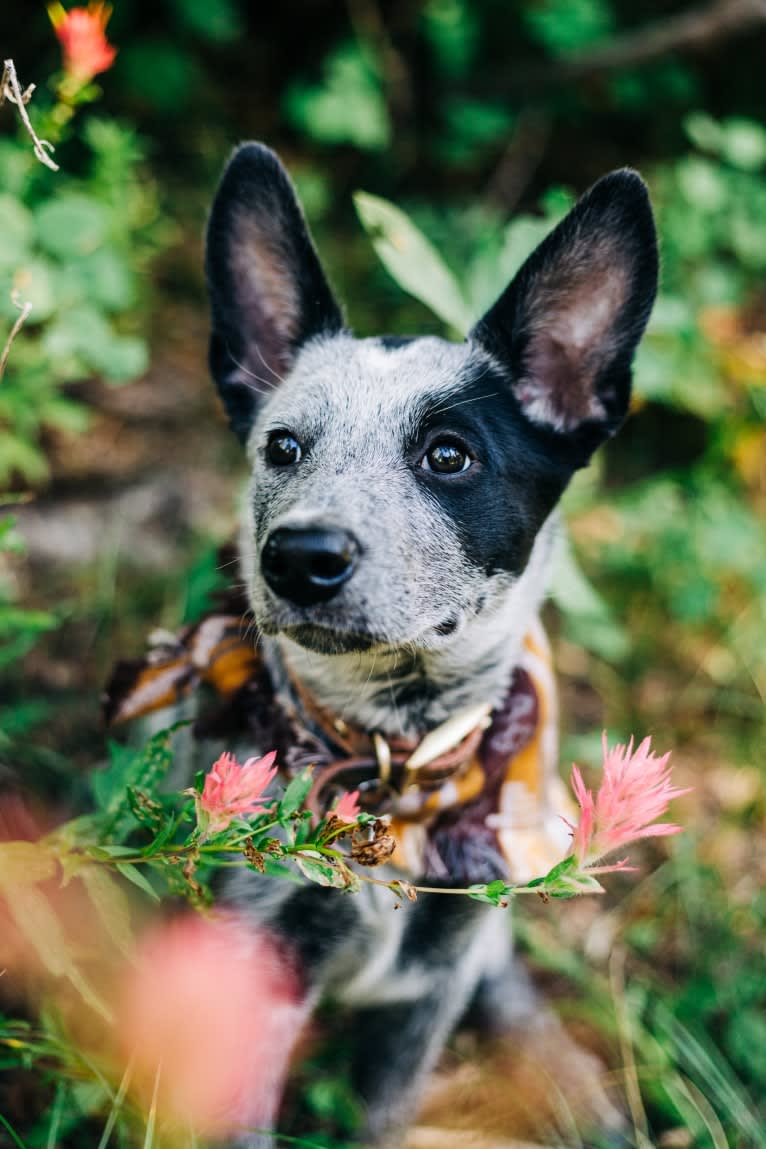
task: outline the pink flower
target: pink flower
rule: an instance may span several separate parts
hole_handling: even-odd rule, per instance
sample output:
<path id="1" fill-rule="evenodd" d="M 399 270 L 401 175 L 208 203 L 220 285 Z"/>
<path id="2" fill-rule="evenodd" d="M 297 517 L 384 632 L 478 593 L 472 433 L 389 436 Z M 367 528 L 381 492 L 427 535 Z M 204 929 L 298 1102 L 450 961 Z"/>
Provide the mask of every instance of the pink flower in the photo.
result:
<path id="1" fill-rule="evenodd" d="M 65 71 L 76 80 L 84 84 L 96 75 L 109 69 L 114 61 L 117 51 L 107 40 L 105 30 L 111 14 L 111 6 L 100 2 L 89 3 L 88 8 L 76 8 L 66 11 L 60 3 L 53 3 L 47 8 L 56 35 L 62 46 L 64 67 Z"/>
<path id="2" fill-rule="evenodd" d="M 122 1063 L 132 1063 L 131 1087 L 147 1109 L 157 1081 L 159 1110 L 163 1119 L 205 1135 L 223 1136 L 241 1127 L 270 1124 L 277 1108 L 290 1053 L 305 1018 L 305 997 L 290 952 L 280 947 L 268 934 L 258 933 L 231 914 L 208 918 L 188 914 L 152 927 L 141 941 L 135 961 L 124 969 L 117 996 L 116 1027 Z"/>
<path id="3" fill-rule="evenodd" d="M 581 870 L 587 867 L 591 874 L 626 869 L 626 859 L 607 867 L 593 868 L 593 863 L 629 843 L 643 838 L 665 836 L 681 832 L 682 826 L 655 821 L 666 813 L 671 800 L 690 791 L 672 787 L 668 762 L 670 753 L 657 758 L 651 750 L 651 738 L 645 738 L 634 752 L 632 738 L 627 746 L 617 745 L 610 751 L 603 733 L 604 777 L 596 796 L 586 788 L 577 765 L 572 768 L 572 785 L 581 810 L 579 822 L 575 827 L 570 826 L 573 834 L 572 853 Z"/>
<path id="4" fill-rule="evenodd" d="M 335 817 L 344 822 L 350 823 L 355 822 L 361 811 L 358 803 L 359 793 L 358 789 L 351 792 L 347 792 L 343 794 L 331 812 Z"/>
<path id="5" fill-rule="evenodd" d="M 265 808 L 261 799 L 277 773 L 275 762 L 276 752 L 272 751 L 260 759 L 253 757 L 241 765 L 231 753 L 225 753 L 220 756 L 205 778 L 202 794 L 195 795 L 199 822 L 206 837 L 227 828 L 235 817 L 261 812 Z"/>

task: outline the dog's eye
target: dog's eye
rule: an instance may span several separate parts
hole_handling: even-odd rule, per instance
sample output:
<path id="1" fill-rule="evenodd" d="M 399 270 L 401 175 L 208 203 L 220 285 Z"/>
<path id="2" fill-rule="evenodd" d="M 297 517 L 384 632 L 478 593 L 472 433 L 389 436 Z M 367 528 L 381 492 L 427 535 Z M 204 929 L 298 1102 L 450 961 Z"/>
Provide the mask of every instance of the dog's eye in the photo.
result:
<path id="1" fill-rule="evenodd" d="M 303 452 L 298 441 L 290 434 L 283 432 L 276 432 L 269 439 L 267 447 L 267 455 L 270 462 L 279 466 L 287 466 L 298 462 Z"/>
<path id="2" fill-rule="evenodd" d="M 452 441 L 442 441 L 434 444 L 428 451 L 422 461 L 423 468 L 439 474 L 455 474 L 467 470 L 471 464 L 471 458 L 462 447 Z"/>

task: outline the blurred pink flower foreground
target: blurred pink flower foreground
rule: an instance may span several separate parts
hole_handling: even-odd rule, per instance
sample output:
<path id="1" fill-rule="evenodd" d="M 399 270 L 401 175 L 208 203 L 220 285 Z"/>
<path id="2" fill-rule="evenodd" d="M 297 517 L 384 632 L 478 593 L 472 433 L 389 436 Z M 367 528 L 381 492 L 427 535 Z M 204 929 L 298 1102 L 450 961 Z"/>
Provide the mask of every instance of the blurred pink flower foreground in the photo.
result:
<path id="1" fill-rule="evenodd" d="M 586 788 L 578 767 L 573 765 L 572 784 L 581 812 L 578 824 L 570 827 L 573 833 L 573 855 L 582 870 L 587 868 L 590 873 L 601 873 L 626 868 L 627 859 L 606 867 L 593 867 L 598 860 L 631 842 L 644 838 L 672 835 L 681 832 L 683 828 L 675 824 L 655 821 L 665 814 L 671 801 L 690 790 L 672 787 L 669 764 L 670 752 L 658 758 L 651 750 L 651 738 L 645 738 L 634 752 L 632 738 L 627 746 L 620 744 L 609 750 L 605 732 L 602 737 L 604 761 L 604 777 L 596 796 Z"/>
<path id="2" fill-rule="evenodd" d="M 209 835 L 225 830 L 236 817 L 261 812 L 265 807 L 261 799 L 277 773 L 275 764 L 276 752 L 272 751 L 260 759 L 252 757 L 243 764 L 238 763 L 233 754 L 225 753 L 220 756 L 206 776 L 201 794 L 195 794 L 199 822 L 204 834 Z"/>
<path id="3" fill-rule="evenodd" d="M 274 1118 L 290 1054 L 305 1017 L 304 996 L 291 954 L 265 933 L 257 933 L 233 914 L 206 918 L 188 914 L 153 927 L 143 939 L 135 962 L 126 970 L 117 1010 L 117 1027 L 124 1061 L 132 1064 L 132 1086 L 147 1110 L 157 1082 L 157 1101 L 162 1118 L 202 1134 L 222 1136 L 244 1126 L 266 1125 Z"/>

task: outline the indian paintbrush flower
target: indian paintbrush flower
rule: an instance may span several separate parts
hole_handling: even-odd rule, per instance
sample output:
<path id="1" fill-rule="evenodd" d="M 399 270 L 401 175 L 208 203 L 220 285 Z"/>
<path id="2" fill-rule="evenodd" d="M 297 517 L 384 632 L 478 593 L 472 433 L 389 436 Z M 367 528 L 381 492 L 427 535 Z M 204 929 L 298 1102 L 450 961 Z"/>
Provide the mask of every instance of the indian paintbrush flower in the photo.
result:
<path id="1" fill-rule="evenodd" d="M 205 778 L 201 793 L 192 791 L 197 808 L 198 821 L 204 837 L 225 830 L 235 818 L 262 812 L 266 807 L 263 801 L 264 795 L 277 773 L 275 764 L 276 752 L 272 751 L 261 758 L 249 758 L 241 765 L 231 753 L 223 753 L 217 760 Z"/>
<path id="2" fill-rule="evenodd" d="M 577 765 L 572 768 L 572 786 L 580 808 L 580 818 L 576 826 L 569 824 L 572 831 L 572 856 L 579 870 L 592 874 L 627 869 L 627 858 L 607 866 L 596 866 L 599 860 L 630 843 L 644 838 L 673 835 L 682 831 L 682 827 L 673 823 L 656 821 L 666 813 L 671 800 L 690 791 L 672 786 L 669 765 L 670 753 L 658 757 L 651 751 L 651 738 L 645 738 L 634 751 L 633 738 L 627 745 L 617 745 L 609 750 L 605 732 L 602 737 L 604 778 L 595 796 L 587 789 Z"/>
<path id="3" fill-rule="evenodd" d="M 80 7 L 67 10 L 59 2 L 49 5 L 48 13 L 56 35 L 62 46 L 64 69 L 68 76 L 79 85 L 84 85 L 96 75 L 110 69 L 116 56 L 116 49 L 108 42 L 105 29 L 112 12 L 111 6 L 100 2 L 90 3 L 87 8 Z"/>
<path id="4" fill-rule="evenodd" d="M 341 821 L 348 823 L 354 823 L 361 811 L 358 802 L 359 794 L 359 790 L 355 790 L 350 792 L 345 792 L 340 798 L 330 813 Z"/>

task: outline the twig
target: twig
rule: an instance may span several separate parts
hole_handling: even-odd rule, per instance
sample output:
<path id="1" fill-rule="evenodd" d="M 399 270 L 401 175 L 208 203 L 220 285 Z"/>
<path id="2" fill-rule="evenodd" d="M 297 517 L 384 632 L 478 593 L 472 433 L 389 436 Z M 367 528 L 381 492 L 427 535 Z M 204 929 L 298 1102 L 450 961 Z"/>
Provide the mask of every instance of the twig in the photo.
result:
<path id="1" fill-rule="evenodd" d="M 610 40 L 587 51 L 569 55 L 553 67 L 518 69 L 504 87 L 527 92 L 549 88 L 571 81 L 620 68 L 641 66 L 672 53 L 704 50 L 725 39 L 766 24 L 766 0 L 716 0 L 712 3 L 652 22 Z"/>
<path id="2" fill-rule="evenodd" d="M 32 140 L 35 154 L 38 160 L 53 171 L 59 171 L 59 166 L 52 159 L 49 153 L 53 151 L 54 147 L 49 141 L 40 139 L 35 132 L 25 106 L 29 101 L 35 89 L 35 85 L 31 84 L 22 92 L 17 76 L 13 59 L 5 59 L 3 65 L 3 72 L 0 81 L 0 108 L 6 99 L 17 107 L 23 123 Z"/>
<path id="3" fill-rule="evenodd" d="M 401 118 L 411 115 L 413 97 L 410 76 L 402 54 L 395 45 L 386 26 L 381 12 L 375 0 L 347 0 L 349 16 L 358 39 L 362 42 L 367 43 L 379 59 L 383 73 L 383 78 L 389 102 L 395 113 Z"/>
<path id="4" fill-rule="evenodd" d="M 28 301 L 22 304 L 18 302 L 17 294 L 15 291 L 11 297 L 13 304 L 19 309 L 20 313 L 11 330 L 0 357 L 0 381 L 2 381 L 12 344 L 30 313 L 32 309 L 32 303 Z"/>
<path id="5" fill-rule="evenodd" d="M 525 191 L 543 157 L 551 132 L 550 119 L 540 107 L 530 106 L 519 114 L 516 129 L 508 145 L 502 154 L 494 172 L 490 178 L 487 190 L 487 200 L 501 209 L 506 215 L 510 215 Z"/>

